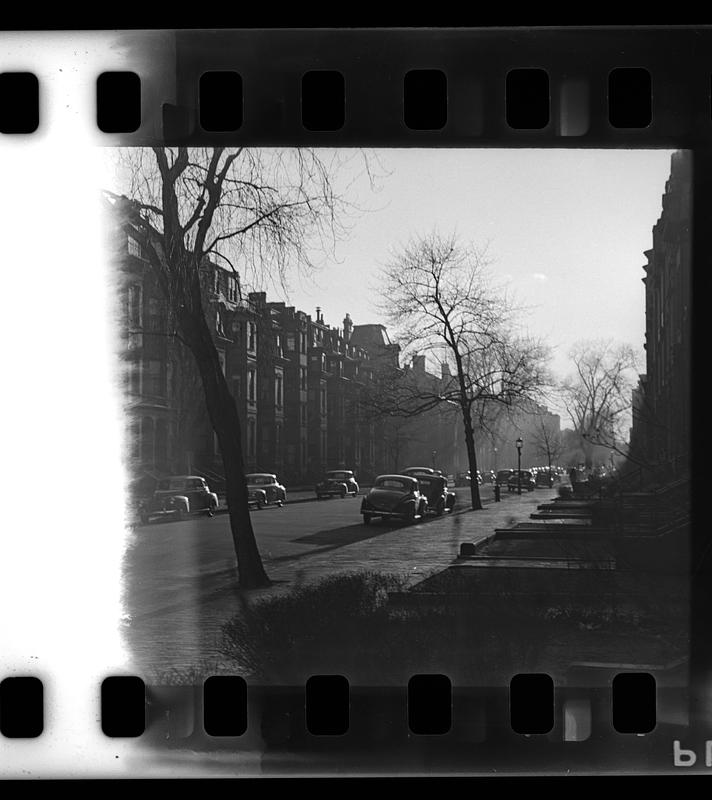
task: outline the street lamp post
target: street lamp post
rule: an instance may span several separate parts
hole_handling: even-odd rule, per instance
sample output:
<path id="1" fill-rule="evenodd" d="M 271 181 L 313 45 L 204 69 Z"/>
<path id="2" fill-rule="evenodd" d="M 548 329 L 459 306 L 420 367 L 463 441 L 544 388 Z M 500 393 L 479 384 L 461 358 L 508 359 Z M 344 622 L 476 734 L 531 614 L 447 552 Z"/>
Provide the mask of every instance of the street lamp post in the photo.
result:
<path id="1" fill-rule="evenodd" d="M 521 437 L 518 437 L 516 441 L 516 445 L 518 452 L 518 494 L 521 495 L 521 452 L 523 444 L 523 441 Z"/>

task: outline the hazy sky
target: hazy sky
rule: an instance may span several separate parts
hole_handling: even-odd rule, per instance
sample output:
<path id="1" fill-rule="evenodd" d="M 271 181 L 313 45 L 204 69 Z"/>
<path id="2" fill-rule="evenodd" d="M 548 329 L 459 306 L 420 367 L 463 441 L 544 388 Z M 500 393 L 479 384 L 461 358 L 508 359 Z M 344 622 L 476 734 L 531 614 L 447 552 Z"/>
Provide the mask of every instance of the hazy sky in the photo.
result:
<path id="1" fill-rule="evenodd" d="M 643 271 L 644 251 L 652 246 L 652 228 L 661 213 L 661 199 L 669 173 L 671 151 L 597 150 L 505 150 L 403 149 L 378 151 L 379 160 L 390 175 L 379 180 L 380 192 L 369 197 L 363 181 L 358 196 L 375 210 L 357 218 L 349 241 L 338 244 L 339 264 L 326 265 L 310 283 L 294 281 L 288 302 L 313 314 L 317 305 L 322 307 L 326 323 L 339 327 L 347 310 L 356 324 L 381 321 L 374 306 L 376 277 L 379 266 L 389 259 L 389 249 L 405 243 L 411 235 L 437 228 L 445 234 L 455 230 L 463 240 L 488 245 L 494 271 L 507 281 L 521 302 L 534 307 L 521 323 L 531 334 L 542 336 L 554 347 L 553 369 L 562 377 L 569 371 L 568 350 L 577 339 L 609 337 L 642 350 L 645 328 Z"/>

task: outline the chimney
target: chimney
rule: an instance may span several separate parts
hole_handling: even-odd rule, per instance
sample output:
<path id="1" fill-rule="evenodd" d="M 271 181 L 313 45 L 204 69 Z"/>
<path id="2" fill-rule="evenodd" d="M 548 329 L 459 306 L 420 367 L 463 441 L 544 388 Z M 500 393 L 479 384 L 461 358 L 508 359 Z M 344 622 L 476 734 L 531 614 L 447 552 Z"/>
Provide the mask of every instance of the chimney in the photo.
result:
<path id="1" fill-rule="evenodd" d="M 321 307 L 316 307 L 316 322 L 319 323 L 323 323 L 323 318 L 321 314 Z"/>
<path id="2" fill-rule="evenodd" d="M 441 363 L 441 377 L 443 381 L 446 381 L 452 377 L 448 362 Z"/>
<path id="3" fill-rule="evenodd" d="M 425 355 L 414 355 L 412 362 L 414 371 L 421 373 L 425 372 Z"/>
<path id="4" fill-rule="evenodd" d="M 345 342 L 348 343 L 350 340 L 353 328 L 353 324 L 349 314 L 347 312 L 343 321 L 343 332 Z"/>

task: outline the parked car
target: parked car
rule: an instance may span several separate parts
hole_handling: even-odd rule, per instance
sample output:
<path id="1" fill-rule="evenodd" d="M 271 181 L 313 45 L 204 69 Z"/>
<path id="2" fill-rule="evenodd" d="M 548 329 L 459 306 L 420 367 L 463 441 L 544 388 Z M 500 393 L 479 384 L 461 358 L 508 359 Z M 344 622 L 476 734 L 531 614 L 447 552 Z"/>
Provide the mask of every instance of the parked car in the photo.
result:
<path id="1" fill-rule="evenodd" d="M 440 474 L 440 471 L 429 467 L 407 467 L 398 474 L 412 476 Z"/>
<path id="2" fill-rule="evenodd" d="M 556 471 L 552 469 L 550 473 L 547 468 L 538 470 L 535 476 L 535 481 L 537 486 L 542 486 L 553 487 L 555 483 L 560 482 L 560 478 Z"/>
<path id="3" fill-rule="evenodd" d="M 397 474 L 377 476 L 373 486 L 364 497 L 361 506 L 364 524 L 369 524 L 374 517 L 391 518 L 401 519 L 405 522 L 411 522 L 418 518 L 422 518 L 427 510 L 428 504 L 426 496 L 421 492 L 418 480 L 413 476 Z"/>
<path id="4" fill-rule="evenodd" d="M 522 491 L 532 491 L 536 489 L 536 483 L 532 472 L 528 470 L 523 470 L 518 474 L 516 470 L 513 470 L 513 474 L 509 478 L 507 484 L 509 492 L 518 492 L 520 484 Z"/>
<path id="5" fill-rule="evenodd" d="M 324 497 L 339 496 L 343 498 L 350 494 L 356 497 L 359 492 L 359 487 L 354 475 L 353 471 L 345 470 L 335 470 L 326 472 L 324 479 L 315 485 L 315 491 L 318 500 Z"/>
<path id="6" fill-rule="evenodd" d="M 470 471 L 457 473 L 455 477 L 455 487 L 466 487 L 470 485 L 471 475 Z"/>
<path id="7" fill-rule="evenodd" d="M 284 486 L 278 482 L 276 475 L 271 473 L 250 473 L 245 476 L 247 484 L 248 494 L 248 501 L 259 508 L 273 503 L 281 507 L 286 500 L 286 490 Z"/>
<path id="8" fill-rule="evenodd" d="M 447 487 L 447 481 L 444 477 L 435 475 L 429 476 L 418 476 L 418 482 L 421 493 L 427 498 L 427 511 L 433 513 L 440 517 L 445 511 L 452 512 L 456 502 L 456 493 Z"/>
<path id="9" fill-rule="evenodd" d="M 508 482 L 510 477 L 514 474 L 515 470 L 511 469 L 503 469 L 496 472 L 496 478 L 495 482 L 500 486 L 505 486 Z"/>
<path id="10" fill-rule="evenodd" d="M 218 499 L 217 494 L 211 492 L 204 478 L 198 476 L 184 475 L 164 478 L 160 479 L 151 498 L 140 506 L 139 515 L 141 522 L 145 524 L 157 518 L 174 518 L 180 520 L 186 517 L 189 513 L 201 512 L 211 517 L 218 506 Z"/>

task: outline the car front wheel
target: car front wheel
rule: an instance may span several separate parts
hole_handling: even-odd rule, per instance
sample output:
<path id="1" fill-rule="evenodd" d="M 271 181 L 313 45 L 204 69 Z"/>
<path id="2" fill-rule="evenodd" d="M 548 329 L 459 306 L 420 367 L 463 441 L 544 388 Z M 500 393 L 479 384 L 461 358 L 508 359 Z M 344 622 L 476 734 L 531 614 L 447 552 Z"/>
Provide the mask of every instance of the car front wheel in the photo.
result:
<path id="1" fill-rule="evenodd" d="M 364 513 L 363 516 L 363 521 L 365 525 L 370 525 L 372 520 L 372 516 L 369 514 Z"/>
<path id="2" fill-rule="evenodd" d="M 411 506 L 404 516 L 403 519 L 406 524 L 412 524 L 415 520 L 415 506 Z"/>

